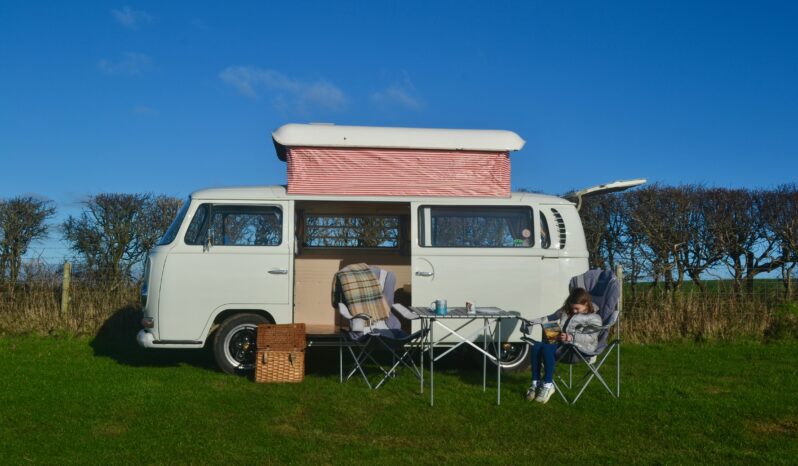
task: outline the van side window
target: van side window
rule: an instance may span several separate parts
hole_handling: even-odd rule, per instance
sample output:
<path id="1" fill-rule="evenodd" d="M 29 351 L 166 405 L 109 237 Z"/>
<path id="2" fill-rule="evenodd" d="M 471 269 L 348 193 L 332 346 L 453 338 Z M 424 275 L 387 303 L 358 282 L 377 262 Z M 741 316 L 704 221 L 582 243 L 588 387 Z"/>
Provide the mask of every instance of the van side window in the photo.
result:
<path id="1" fill-rule="evenodd" d="M 204 244 L 207 231 L 207 217 L 209 208 L 209 204 L 202 204 L 197 209 L 188 227 L 184 240 L 187 245 L 200 245 Z"/>
<path id="2" fill-rule="evenodd" d="M 526 206 L 422 206 L 419 209 L 419 240 L 422 247 L 498 248 L 531 247 L 534 243 L 532 215 L 532 209 Z"/>
<path id="3" fill-rule="evenodd" d="M 212 211 L 210 230 L 213 236 L 213 244 L 228 246 L 276 246 L 280 244 L 282 239 L 282 212 L 278 208 L 270 206 L 240 206 L 214 205 Z"/>
<path id="4" fill-rule="evenodd" d="M 540 226 L 540 232 L 541 248 L 548 249 L 551 245 L 551 238 L 547 219 L 546 218 L 542 211 L 539 212 Z"/>
<path id="5" fill-rule="evenodd" d="M 365 248 L 396 249 L 400 248 L 400 230 L 401 224 L 399 216 L 368 215 L 348 215 L 306 214 L 304 217 L 302 246 L 310 248 Z"/>
<path id="6" fill-rule="evenodd" d="M 183 222 L 189 207 L 191 200 L 190 196 L 184 203 L 180 209 L 176 217 L 170 225 L 167 230 L 157 244 L 158 245 L 167 245 L 173 242 L 177 235 L 179 229 Z"/>
<path id="7" fill-rule="evenodd" d="M 197 210 L 188 228 L 185 240 L 186 244 L 199 245 L 204 244 L 209 231 L 212 236 L 212 244 L 222 246 L 276 246 L 282 243 L 282 212 L 278 207 L 268 206 L 214 205 L 204 204 Z M 210 223 L 207 219 L 210 211 Z"/>

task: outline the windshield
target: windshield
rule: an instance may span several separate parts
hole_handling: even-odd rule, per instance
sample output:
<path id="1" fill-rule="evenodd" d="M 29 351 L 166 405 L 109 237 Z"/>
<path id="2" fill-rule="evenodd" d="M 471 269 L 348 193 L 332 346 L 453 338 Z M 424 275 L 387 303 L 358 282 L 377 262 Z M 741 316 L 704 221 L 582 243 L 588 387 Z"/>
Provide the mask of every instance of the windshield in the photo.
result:
<path id="1" fill-rule="evenodd" d="M 176 217 L 158 243 L 158 245 L 167 245 L 173 242 L 177 235 L 179 229 L 186 215 L 189 206 L 192 199 L 189 197 L 182 206 L 178 213 Z"/>

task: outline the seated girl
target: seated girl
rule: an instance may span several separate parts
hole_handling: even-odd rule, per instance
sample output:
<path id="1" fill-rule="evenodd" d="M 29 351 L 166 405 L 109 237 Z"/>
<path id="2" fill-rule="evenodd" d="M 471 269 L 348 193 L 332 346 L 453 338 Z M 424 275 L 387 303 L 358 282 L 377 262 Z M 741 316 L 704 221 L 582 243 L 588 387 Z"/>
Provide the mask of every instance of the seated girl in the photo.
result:
<path id="1" fill-rule="evenodd" d="M 531 347 L 531 360 L 532 384 L 524 397 L 529 401 L 534 400 L 541 403 L 546 403 L 554 392 L 553 377 L 555 361 L 563 352 L 565 344 L 572 345 L 578 350 L 589 353 L 596 349 L 598 342 L 598 333 L 581 333 L 576 329 L 588 327 L 600 327 L 602 323 L 601 317 L 597 314 L 598 308 L 592 301 L 590 293 L 582 288 L 574 288 L 570 293 L 563 306 L 551 315 L 530 321 L 531 324 L 542 324 L 546 322 L 557 322 L 562 331 L 549 342 L 544 331 L 543 341 L 534 343 Z M 541 361 L 545 369 L 543 379 L 541 382 Z"/>

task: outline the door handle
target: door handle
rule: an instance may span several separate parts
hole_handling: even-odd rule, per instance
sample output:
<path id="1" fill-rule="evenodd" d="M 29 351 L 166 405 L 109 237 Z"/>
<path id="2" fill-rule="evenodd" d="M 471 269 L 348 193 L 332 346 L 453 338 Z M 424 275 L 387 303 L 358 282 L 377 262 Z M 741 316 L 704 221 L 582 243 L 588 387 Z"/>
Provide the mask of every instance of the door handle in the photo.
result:
<path id="1" fill-rule="evenodd" d="M 416 271 L 415 274 L 416 276 L 427 277 L 433 276 L 434 274 L 433 272 L 421 271 Z"/>
<path id="2" fill-rule="evenodd" d="M 270 274 L 281 274 L 283 275 L 288 274 L 288 270 L 286 269 L 281 269 L 277 268 L 279 269 L 272 269 L 267 272 Z"/>

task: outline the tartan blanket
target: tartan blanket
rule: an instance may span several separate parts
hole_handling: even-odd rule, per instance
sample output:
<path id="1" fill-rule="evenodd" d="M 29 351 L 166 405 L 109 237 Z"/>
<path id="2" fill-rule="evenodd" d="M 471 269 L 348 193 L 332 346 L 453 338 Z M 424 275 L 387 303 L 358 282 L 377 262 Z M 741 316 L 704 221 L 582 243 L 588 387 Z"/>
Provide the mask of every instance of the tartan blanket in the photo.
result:
<path id="1" fill-rule="evenodd" d="M 332 300 L 334 306 L 339 302 L 345 303 L 353 316 L 362 313 L 371 316 L 373 322 L 384 320 L 389 316 L 390 308 L 382 293 L 379 281 L 367 264 L 363 263 L 348 265 L 336 273 L 333 283 Z"/>

